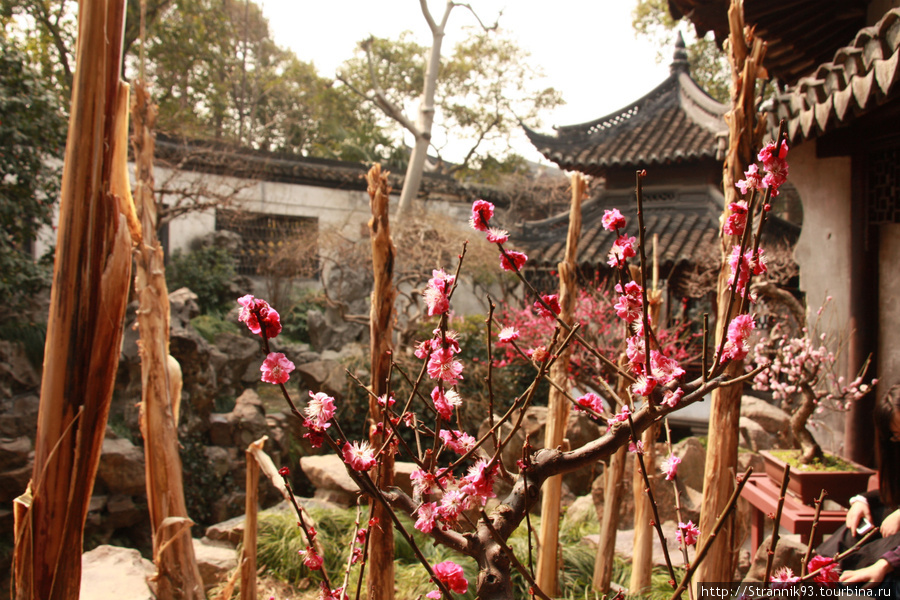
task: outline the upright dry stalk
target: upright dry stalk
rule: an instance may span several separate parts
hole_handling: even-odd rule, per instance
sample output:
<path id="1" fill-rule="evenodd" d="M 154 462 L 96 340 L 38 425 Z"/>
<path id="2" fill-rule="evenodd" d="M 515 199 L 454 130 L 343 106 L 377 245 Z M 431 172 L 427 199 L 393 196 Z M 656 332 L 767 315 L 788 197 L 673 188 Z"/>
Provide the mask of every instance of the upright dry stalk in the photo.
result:
<path id="1" fill-rule="evenodd" d="M 621 446 L 612 456 L 606 472 L 604 495 L 603 512 L 600 535 L 593 576 L 593 589 L 601 594 L 608 594 L 611 585 L 619 511 L 623 497 L 622 485 L 626 463 L 627 453 L 627 446 Z"/>
<path id="2" fill-rule="evenodd" d="M 241 561 L 240 565 L 241 591 L 241 600 L 257 600 L 257 584 L 256 580 L 257 558 L 258 494 L 260 466 L 256 455 L 263 453 L 263 447 L 267 437 L 263 436 L 260 440 L 251 443 L 245 452 L 246 470 L 246 490 L 245 515 Z"/>
<path id="3" fill-rule="evenodd" d="M 558 475 L 548 478 L 544 486 L 541 506 L 540 549 L 536 577 L 537 584 L 543 591 L 551 595 L 557 595 L 558 573 L 557 555 L 562 477 Z M 558 264 L 560 285 L 559 290 L 560 318 L 571 326 L 574 322 L 574 315 L 577 292 L 577 249 L 582 225 L 581 205 L 586 189 L 585 179 L 579 174 L 572 174 L 572 198 L 569 216 L 569 226 L 564 260 Z M 544 448 L 554 448 L 562 446 L 569 414 L 569 400 L 561 390 L 568 390 L 568 379 L 570 347 L 566 348 L 550 368 L 550 378 L 556 385 L 550 388 L 548 407 L 548 417 L 545 433 Z"/>
<path id="4" fill-rule="evenodd" d="M 125 0 L 83 0 L 79 4 L 76 66 L 60 200 L 58 233 L 45 350 L 32 480 L 27 491 L 14 502 L 15 528 L 14 573 L 17 600 L 66 600 L 79 597 L 83 532 L 102 447 L 120 349 L 131 266 L 132 231 L 138 233 L 130 197 L 127 168 L 128 86 L 119 80 Z"/>
<path id="5" fill-rule="evenodd" d="M 395 250 L 391 239 L 388 214 L 390 188 L 387 182 L 387 173 L 382 173 L 380 165 L 375 164 L 367 174 L 368 189 L 372 214 L 369 224 L 371 234 L 374 278 L 371 300 L 370 324 L 371 388 L 376 397 L 388 393 L 387 379 L 389 374 L 393 312 L 396 293 L 393 284 Z M 372 511 L 377 523 L 369 527 L 368 590 L 368 600 L 392 600 L 394 596 L 394 553 L 393 530 L 390 516 L 379 502 Z M 393 485 L 394 471 L 393 452 L 387 451 L 380 458 L 377 468 L 376 482 L 382 489 Z M 386 439 L 387 426 L 377 431 L 376 423 L 372 421 L 369 434 L 370 444 L 376 449 L 381 447 Z M 381 411 L 375 398 L 369 397 L 369 413 L 376 422 L 380 418 Z"/>
<path id="6" fill-rule="evenodd" d="M 732 67 L 732 108 L 725 116 L 729 129 L 729 146 L 723 169 L 725 219 L 730 215 L 729 205 L 739 200 L 735 185 L 753 159 L 753 151 L 758 142 L 764 123 L 756 118 L 755 97 L 756 79 L 761 70 L 765 47 L 758 37 L 749 47 L 745 37 L 742 0 L 732 0 L 728 13 L 730 28 L 730 60 Z M 701 544 L 705 543 L 717 518 L 722 512 L 733 490 L 736 470 L 742 383 L 713 390 L 710 410 L 707 459 L 705 467 L 700 523 Z M 734 528 L 733 514 L 724 524 L 722 530 L 711 546 L 708 559 L 698 568 L 696 581 L 731 581 L 737 549 L 731 545 Z M 729 285 L 730 269 L 727 258 L 731 254 L 734 237 L 725 235 L 721 238 L 722 262 L 717 288 L 718 309 L 715 342 L 717 346 L 725 333 L 725 327 L 737 312 L 739 303 L 729 308 Z M 731 378 L 743 373 L 743 361 L 729 361 L 724 373 Z"/>
<path id="7" fill-rule="evenodd" d="M 205 598 L 204 587 L 194 553 L 185 500 L 182 467 L 179 451 L 177 423 L 181 393 L 173 393 L 171 379 L 179 377 L 180 369 L 169 353 L 169 328 L 170 310 L 165 275 L 164 254 L 156 234 L 157 207 L 154 195 L 153 158 L 155 143 L 153 131 L 157 110 L 142 81 L 136 81 L 132 108 L 134 131 L 132 141 L 135 157 L 136 180 L 134 202 L 141 224 L 143 237 L 135 252 L 135 293 L 139 303 L 137 314 L 142 377 L 142 399 L 140 409 L 140 426 L 144 441 L 147 496 L 153 542 L 157 592 L 161 597 L 177 599 Z"/>

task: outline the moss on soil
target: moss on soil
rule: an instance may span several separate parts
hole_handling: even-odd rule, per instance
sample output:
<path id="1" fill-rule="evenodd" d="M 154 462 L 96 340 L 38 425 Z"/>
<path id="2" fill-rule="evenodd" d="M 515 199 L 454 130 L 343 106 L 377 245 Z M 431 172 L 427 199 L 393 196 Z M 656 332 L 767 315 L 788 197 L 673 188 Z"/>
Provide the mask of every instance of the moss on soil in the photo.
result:
<path id="1" fill-rule="evenodd" d="M 839 472 L 854 471 L 858 470 L 853 464 L 838 456 L 828 453 L 825 454 L 823 459 L 817 459 L 808 464 L 804 464 L 800 462 L 800 450 L 790 449 L 784 449 L 780 450 L 769 450 L 773 456 L 790 465 L 792 469 L 803 471 Z"/>

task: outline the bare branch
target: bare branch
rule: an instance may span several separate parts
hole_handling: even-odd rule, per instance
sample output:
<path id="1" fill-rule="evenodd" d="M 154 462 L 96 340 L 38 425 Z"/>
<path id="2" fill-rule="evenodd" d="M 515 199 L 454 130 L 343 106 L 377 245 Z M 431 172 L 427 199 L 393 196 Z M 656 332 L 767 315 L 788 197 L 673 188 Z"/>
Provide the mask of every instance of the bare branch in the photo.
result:
<path id="1" fill-rule="evenodd" d="M 408 119 L 401 109 L 388 98 L 380 83 L 375 66 L 375 62 L 371 49 L 375 38 L 371 37 L 361 43 L 361 47 L 365 52 L 369 69 L 370 81 L 374 94 L 374 98 L 364 94 L 362 96 L 371 100 L 390 118 L 394 120 L 411 133 L 418 139 L 424 135 L 422 131 Z M 338 75 L 339 80 L 346 84 L 346 80 Z M 351 90 L 358 92 L 351 85 Z"/>
<path id="2" fill-rule="evenodd" d="M 420 7 L 423 13 L 423 15 L 431 30 L 434 35 L 438 32 L 438 26 L 434 20 L 427 5 L 427 0 L 420 0 Z M 452 7 L 452 3 L 448 2 L 448 6 L 442 25 L 446 22 L 446 15 Z"/>
<path id="3" fill-rule="evenodd" d="M 503 10 L 500 11 L 493 25 L 487 26 L 469 3 L 451 3 L 455 6 L 459 6 L 468 9 L 478 22 L 479 24 L 485 32 L 494 31 L 499 28 L 499 21 L 503 14 Z"/>

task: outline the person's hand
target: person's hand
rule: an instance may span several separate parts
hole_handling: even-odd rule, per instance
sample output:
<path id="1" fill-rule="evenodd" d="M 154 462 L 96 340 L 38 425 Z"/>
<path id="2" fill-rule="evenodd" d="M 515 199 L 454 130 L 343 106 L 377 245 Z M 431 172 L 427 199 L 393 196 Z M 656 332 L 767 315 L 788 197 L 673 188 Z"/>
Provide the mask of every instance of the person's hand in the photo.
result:
<path id="1" fill-rule="evenodd" d="M 857 536 L 856 530 L 857 530 L 863 518 L 867 519 L 872 523 L 872 517 L 870 509 L 867 503 L 863 502 L 854 502 L 850 507 L 846 515 L 845 524 L 850 531 L 853 538 Z"/>
<path id="2" fill-rule="evenodd" d="M 888 537 L 897 533 L 900 531 L 900 508 L 886 517 L 883 521 L 880 527 L 880 530 L 882 537 Z"/>
<path id="3" fill-rule="evenodd" d="M 862 583 L 864 588 L 874 587 L 883 581 L 886 576 L 892 569 L 889 563 L 884 559 L 880 559 L 871 565 L 857 570 L 846 571 L 841 574 L 840 578 L 840 582 L 845 583 Z"/>

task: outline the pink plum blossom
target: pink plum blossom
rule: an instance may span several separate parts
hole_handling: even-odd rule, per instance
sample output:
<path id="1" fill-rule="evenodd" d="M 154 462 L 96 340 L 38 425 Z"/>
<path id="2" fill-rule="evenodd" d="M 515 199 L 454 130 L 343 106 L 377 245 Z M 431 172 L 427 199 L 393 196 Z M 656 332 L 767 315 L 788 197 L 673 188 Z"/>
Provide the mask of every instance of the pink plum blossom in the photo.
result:
<path id="1" fill-rule="evenodd" d="M 610 210 L 605 210 L 601 221 L 603 228 L 609 231 L 615 231 L 626 226 L 626 221 L 619 209 L 614 208 Z"/>
<path id="2" fill-rule="evenodd" d="M 314 393 L 309 391 L 310 399 L 304 411 L 307 418 L 304 424 L 307 427 L 322 432 L 331 425 L 329 422 L 334 416 L 335 412 L 334 399 L 322 392 Z"/>
<path id="3" fill-rule="evenodd" d="M 255 334 L 262 335 L 262 329 L 259 319 L 262 318 L 262 324 L 265 328 L 265 336 L 269 339 L 276 337 L 281 331 L 282 327 L 279 314 L 264 300 L 258 299 L 251 295 L 246 295 L 236 300 L 242 307 L 239 316 L 239 321 L 246 323 L 250 331 Z"/>
<path id="4" fill-rule="evenodd" d="M 370 446 L 368 442 L 355 441 L 352 443 L 346 442 L 342 449 L 343 460 L 353 469 L 360 472 L 367 471 L 374 467 L 376 463 L 375 452 Z"/>
<path id="5" fill-rule="evenodd" d="M 615 290 L 619 295 L 614 307 L 618 316 L 629 323 L 636 321 L 641 317 L 641 309 L 643 301 L 642 296 L 642 289 L 640 285 L 634 281 L 625 284 L 624 291 L 620 283 L 616 283 Z"/>
<path id="6" fill-rule="evenodd" d="M 473 202 L 472 209 L 472 214 L 470 218 L 470 224 L 475 230 L 487 233 L 489 230 L 489 222 L 494 213 L 494 204 L 480 199 Z"/>
<path id="7" fill-rule="evenodd" d="M 622 235 L 617 238 L 610 251 L 608 261 L 609 266 L 615 268 L 623 265 L 626 258 L 632 257 L 636 256 L 636 251 L 634 246 L 637 239 L 633 236 L 630 237 Z"/>
<path id="8" fill-rule="evenodd" d="M 663 405 L 673 408 L 677 406 L 684 394 L 684 391 L 680 387 L 674 390 L 668 390 L 664 395 L 662 402 Z"/>
<path id="9" fill-rule="evenodd" d="M 461 372 L 463 367 L 462 363 L 454 359 L 454 354 L 449 348 L 439 348 L 431 353 L 427 366 L 428 373 L 431 378 L 444 381 L 451 385 L 455 385 L 459 379 L 462 379 Z"/>
<path id="10" fill-rule="evenodd" d="M 435 387 L 432 392 L 431 395 L 435 408 L 442 419 L 449 422 L 452 418 L 454 409 L 463 403 L 458 393 L 453 390 L 442 391 L 439 387 Z"/>
<path id="11" fill-rule="evenodd" d="M 414 527 L 418 530 L 424 533 L 430 533 L 433 529 L 436 518 L 436 511 L 437 505 L 433 502 L 428 502 L 420 505 L 416 512 L 417 518 Z"/>
<path id="12" fill-rule="evenodd" d="M 322 557 L 318 554 L 314 548 L 308 546 L 305 550 L 301 550 L 297 552 L 303 559 L 303 564 L 312 570 L 321 570 L 324 561 Z"/>
<path id="13" fill-rule="evenodd" d="M 678 456 L 672 454 L 661 464 L 661 470 L 665 475 L 665 479 L 669 481 L 673 480 L 677 475 L 677 470 L 681 460 Z"/>
<path id="14" fill-rule="evenodd" d="M 511 327 L 506 327 L 500 330 L 498 334 L 498 341 L 502 343 L 508 343 L 519 338 L 519 331 L 517 328 L 510 326 Z"/>
<path id="15" fill-rule="evenodd" d="M 455 281 L 455 276 L 446 273 L 441 269 L 432 271 L 432 277 L 429 281 L 423 293 L 424 300 L 428 308 L 428 315 L 432 316 L 446 313 L 449 309 L 449 300 L 448 295 Z"/>
<path id="16" fill-rule="evenodd" d="M 838 582 L 841 570 L 837 563 L 831 557 L 816 555 L 809 562 L 807 571 L 811 573 L 818 571 L 820 572 L 812 579 L 816 582 L 826 584 L 832 584 Z"/>
<path id="17" fill-rule="evenodd" d="M 560 314 L 561 310 L 559 302 L 559 297 L 556 293 L 551 295 L 543 295 L 541 296 L 543 303 L 539 301 L 535 301 L 533 305 L 538 315 L 545 318 L 552 318 L 555 316 Z M 550 308 L 549 311 L 544 305 L 545 302 Z"/>
<path id="18" fill-rule="evenodd" d="M 461 482 L 460 490 L 474 498 L 478 498 L 483 506 L 488 499 L 497 497 L 493 490 L 494 482 L 494 476 L 498 468 L 497 463 L 489 470 L 490 459 L 483 458 L 470 467 L 468 472 Z"/>
<path id="19" fill-rule="evenodd" d="M 743 200 L 729 205 L 729 209 L 731 213 L 727 218 L 722 231 L 727 235 L 739 236 L 743 235 L 747 221 L 748 209 L 747 202 Z"/>
<path id="20" fill-rule="evenodd" d="M 618 423 L 624 422 L 628 422 L 628 417 L 631 413 L 631 409 L 626 405 L 622 407 L 620 412 L 615 415 L 611 418 L 607 420 L 609 428 Z"/>
<path id="21" fill-rule="evenodd" d="M 696 544 L 700 535 L 700 529 L 689 520 L 687 523 L 679 522 L 676 534 L 676 541 L 681 545 L 688 546 L 692 546 Z"/>
<path id="22" fill-rule="evenodd" d="M 630 389 L 632 393 L 637 396 L 649 397 L 655 387 L 656 387 L 657 383 L 656 379 L 652 376 L 640 375 L 631 386 Z"/>
<path id="23" fill-rule="evenodd" d="M 576 399 L 577 406 L 589 409 L 599 414 L 603 413 L 604 407 L 602 398 L 593 392 L 589 392 L 584 395 Z"/>
<path id="24" fill-rule="evenodd" d="M 277 353 L 271 352 L 267 357 L 262 364 L 260 369 L 262 373 L 261 378 L 262 381 L 274 384 L 284 384 L 289 380 L 289 376 L 295 367 L 294 363 L 287 359 L 283 353 Z"/>
<path id="25" fill-rule="evenodd" d="M 501 229 L 491 227 L 488 231 L 486 237 L 487 241 L 493 243 L 502 244 L 507 242 L 509 238 L 508 231 Z"/>
<path id="26" fill-rule="evenodd" d="M 723 351 L 723 357 L 732 360 L 743 360 L 747 355 L 750 349 L 748 343 L 748 339 L 755 326 L 753 318 L 747 314 L 741 314 L 734 317 L 729 324 L 725 345 Z"/>
<path id="27" fill-rule="evenodd" d="M 791 568 L 787 567 L 782 567 L 775 572 L 770 578 L 770 582 L 777 583 L 795 583 L 799 581 L 799 576 L 795 576 Z"/>
<path id="28" fill-rule="evenodd" d="M 751 190 L 763 188 L 762 181 L 762 174 L 759 172 L 756 164 L 751 164 L 746 172 L 744 174 L 746 179 L 738 181 L 735 185 L 741 190 L 741 194 L 746 195 Z"/>
<path id="29" fill-rule="evenodd" d="M 506 271 L 517 271 L 521 270 L 528 258 L 524 253 L 506 250 L 506 252 L 500 255 L 501 268 Z"/>
<path id="30" fill-rule="evenodd" d="M 442 429 L 439 433 L 440 438 L 447 447 L 454 452 L 461 455 L 471 450 L 475 447 L 476 439 L 472 436 L 464 432 L 456 430 L 446 430 Z"/>
<path id="31" fill-rule="evenodd" d="M 433 571 L 436 578 L 448 588 L 452 592 L 461 594 L 466 593 L 468 586 L 462 567 L 454 562 L 449 560 L 439 563 L 433 567 Z M 435 590 L 425 595 L 429 598 L 436 599 L 441 599 L 441 591 Z"/>

